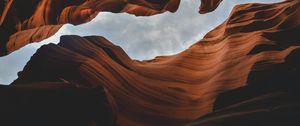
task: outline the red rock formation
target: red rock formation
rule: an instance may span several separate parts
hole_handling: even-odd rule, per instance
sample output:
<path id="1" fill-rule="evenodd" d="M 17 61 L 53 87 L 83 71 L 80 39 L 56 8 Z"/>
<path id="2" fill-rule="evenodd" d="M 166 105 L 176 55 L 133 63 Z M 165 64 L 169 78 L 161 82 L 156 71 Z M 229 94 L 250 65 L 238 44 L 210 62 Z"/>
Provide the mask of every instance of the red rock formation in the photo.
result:
<path id="1" fill-rule="evenodd" d="M 300 38 L 298 34 L 300 30 L 300 1 L 295 0 L 272 4 L 247 4 L 236 6 L 228 19 L 222 24 L 207 34 L 203 39 L 192 46 L 188 49 L 176 55 L 158 57 L 152 60 L 144 61 L 131 60 L 121 48 L 114 45 L 103 37 L 89 36 L 91 37 L 65 36 L 61 37 L 61 42 L 57 45 L 51 44 L 41 47 L 26 66 L 23 71 L 19 73 L 19 78 L 12 84 L 17 85 L 34 82 L 47 81 L 55 82 L 66 81 L 77 85 L 88 86 L 100 85 L 104 87 L 107 95 L 111 104 L 116 106 L 115 110 L 117 114 L 117 124 L 123 126 L 155 126 L 159 125 L 168 126 L 181 126 L 188 123 L 213 111 L 216 98 L 220 93 L 242 87 L 248 84 L 255 84 L 258 88 L 276 83 L 277 87 L 288 87 L 295 82 L 300 82 L 298 75 L 299 57 Z"/>
<path id="2" fill-rule="evenodd" d="M 222 1 L 223 0 L 201 0 L 201 5 L 199 9 L 199 13 L 203 14 L 206 13 L 210 12 L 215 10 Z"/>
<path id="3" fill-rule="evenodd" d="M 70 23 L 76 25 L 87 22 L 94 18 L 100 11 L 107 11 L 117 13 L 121 12 L 125 12 L 139 16 L 147 16 L 156 14 L 161 13 L 167 11 L 175 12 L 177 10 L 180 0 L 29 0 L 0 0 L 0 6 L 1 10 L 0 11 L 0 55 L 5 55 L 15 50 L 20 48 L 29 43 L 32 42 L 40 41 L 49 37 L 56 33 L 61 26 L 66 23 Z"/>

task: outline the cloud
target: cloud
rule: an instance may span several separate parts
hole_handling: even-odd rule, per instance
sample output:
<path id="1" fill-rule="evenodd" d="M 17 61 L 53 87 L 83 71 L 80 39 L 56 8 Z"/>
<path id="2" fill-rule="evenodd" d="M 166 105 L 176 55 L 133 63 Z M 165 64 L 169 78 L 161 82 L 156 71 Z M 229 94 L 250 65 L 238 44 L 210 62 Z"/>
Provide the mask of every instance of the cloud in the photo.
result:
<path id="1" fill-rule="evenodd" d="M 234 5 L 243 3 L 256 2 L 266 2 L 271 3 L 281 0 L 242 0 L 224 0 L 221 4 L 215 11 L 201 16 L 198 12 L 199 0 L 182 0 L 180 7 L 176 13 L 168 13 L 170 12 L 148 17 L 138 17 L 124 13 L 118 14 L 103 12 L 98 15 L 93 21 L 79 26 L 65 25 L 52 37 L 39 43 L 31 44 L 5 57 L 0 57 L 0 83 L 7 84 L 12 82 L 17 76 L 17 72 L 22 70 L 26 63 L 40 46 L 49 43 L 58 43 L 60 35 L 68 35 L 73 34 L 82 36 L 95 35 L 103 36 L 105 37 L 115 44 L 121 46 L 131 58 L 141 60 L 150 59 L 160 55 L 169 55 L 178 53 L 184 50 L 203 37 L 208 32 L 224 21 L 228 17 L 230 12 Z"/>

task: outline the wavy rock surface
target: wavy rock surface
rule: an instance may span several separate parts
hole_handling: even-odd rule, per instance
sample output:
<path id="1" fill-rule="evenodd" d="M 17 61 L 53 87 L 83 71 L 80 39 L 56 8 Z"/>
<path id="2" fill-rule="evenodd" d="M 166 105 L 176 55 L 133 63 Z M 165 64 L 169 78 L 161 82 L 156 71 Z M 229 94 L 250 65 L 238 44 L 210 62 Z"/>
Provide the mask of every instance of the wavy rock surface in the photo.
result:
<path id="1" fill-rule="evenodd" d="M 15 50 L 20 48 L 29 43 L 32 42 L 40 41 L 49 37 L 56 33 L 60 29 L 62 25 L 66 23 L 70 23 L 76 25 L 87 22 L 93 19 L 99 12 L 104 11 L 113 12 L 115 13 L 124 12 L 136 15 L 137 16 L 148 16 L 153 15 L 167 11 L 175 12 L 179 6 L 180 0 L 32 0 L 0 0 L 0 6 L 2 10 L 0 10 L 1 15 L 0 18 L 0 55 L 5 55 Z"/>
<path id="2" fill-rule="evenodd" d="M 66 82 L 87 87 L 100 85 L 104 87 L 106 95 L 116 114 L 117 124 L 123 126 L 181 126 L 190 123 L 196 119 L 214 111 L 217 96 L 221 93 L 242 87 L 246 85 L 255 85 L 256 89 L 263 87 L 277 87 L 281 89 L 288 87 L 294 88 L 299 82 L 299 56 L 300 39 L 298 34 L 300 30 L 300 1 L 296 0 L 272 4 L 247 4 L 236 6 L 231 15 L 225 22 L 210 32 L 201 40 L 186 50 L 176 55 L 168 56 L 161 56 L 152 60 L 144 61 L 138 61 L 130 59 L 120 47 L 114 45 L 103 37 L 89 36 L 91 37 L 67 36 L 61 37 L 61 42 L 57 45 L 51 44 L 41 47 L 19 74 L 19 78 L 12 85 L 21 85 L 25 83 L 30 83 L 43 81 L 58 82 Z M 229 98 L 229 103 L 221 106 L 226 106 L 236 103 Z"/>

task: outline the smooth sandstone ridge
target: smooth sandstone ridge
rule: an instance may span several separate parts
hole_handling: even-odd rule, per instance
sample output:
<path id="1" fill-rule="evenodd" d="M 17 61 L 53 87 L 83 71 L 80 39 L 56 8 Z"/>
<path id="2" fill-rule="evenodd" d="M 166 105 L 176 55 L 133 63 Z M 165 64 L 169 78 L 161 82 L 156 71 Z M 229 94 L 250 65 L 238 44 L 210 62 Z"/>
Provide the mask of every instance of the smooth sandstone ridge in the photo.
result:
<path id="1" fill-rule="evenodd" d="M 12 83 L 16 86 L 28 83 L 51 82 L 62 82 L 83 87 L 103 86 L 108 102 L 112 106 L 117 125 L 124 126 L 182 126 L 195 121 L 192 125 L 202 124 L 208 120 L 201 120 L 202 117 L 208 114 L 224 108 L 243 100 L 254 98 L 248 102 L 254 104 L 261 103 L 259 97 L 267 98 L 288 97 L 283 93 L 278 93 L 284 95 L 276 95 L 276 92 L 288 92 L 299 89 L 299 85 L 300 43 L 300 13 L 300 0 L 290 0 L 284 2 L 269 4 L 245 4 L 236 6 L 227 20 L 209 33 L 202 39 L 183 52 L 170 56 L 160 56 L 152 60 L 138 61 L 130 59 L 122 49 L 102 37 L 92 36 L 87 37 L 71 36 L 62 36 L 59 45 L 51 44 L 41 47 L 19 74 L 19 78 Z M 229 97 L 225 93 L 225 98 L 217 97 L 222 93 L 251 85 L 251 91 L 258 93 L 251 95 L 238 93 Z M 229 109 L 222 117 L 226 117 L 227 112 L 233 112 Z M 250 122 L 253 116 L 246 116 L 251 118 L 246 121 Z M 300 113 L 295 108 L 294 112 Z M 283 103 L 278 107 L 284 107 Z M 279 106 L 273 106 L 272 110 Z M 227 119 L 217 117 L 215 119 Z M 242 109 L 244 104 L 240 103 Z M 259 107 L 253 110 L 260 110 Z M 200 121 L 195 120 L 200 117 Z"/>

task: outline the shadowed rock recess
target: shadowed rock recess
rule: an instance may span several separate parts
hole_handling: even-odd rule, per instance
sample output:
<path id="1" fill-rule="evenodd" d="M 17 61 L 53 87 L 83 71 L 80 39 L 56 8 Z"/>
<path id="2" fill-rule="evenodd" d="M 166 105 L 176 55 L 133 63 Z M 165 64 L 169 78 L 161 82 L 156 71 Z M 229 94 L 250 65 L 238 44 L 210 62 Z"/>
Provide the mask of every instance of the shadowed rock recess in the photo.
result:
<path id="1" fill-rule="evenodd" d="M 0 96 L 7 101 L 6 108 L 0 103 L 0 109 L 10 110 L 16 113 L 21 112 L 26 118 L 12 116 L 8 119 L 21 119 L 25 124 L 38 125 L 40 120 L 58 125 L 99 126 L 117 125 L 122 126 L 182 126 L 186 125 L 195 126 L 253 126 L 257 125 L 270 126 L 300 126 L 299 118 L 300 114 L 299 88 L 300 78 L 300 13 L 300 0 L 288 0 L 283 2 L 271 4 L 245 4 L 236 6 L 227 20 L 210 32 L 202 39 L 181 53 L 170 56 L 159 56 L 152 60 L 138 61 L 130 59 L 122 49 L 104 38 L 96 36 L 81 37 L 77 36 L 62 36 L 59 44 L 50 44 L 42 46 L 32 57 L 23 70 L 18 74 L 19 78 L 7 87 L 0 88 L 2 94 L 13 94 Z M 32 115 L 32 111 L 46 116 L 57 117 L 53 120 L 48 120 L 42 116 Z M 45 109 L 49 108 L 56 110 L 61 110 L 49 114 Z M 61 124 L 61 117 L 51 116 L 56 115 L 66 115 Z M 31 120 L 30 116 L 39 117 L 37 122 Z M 46 107 L 35 109 L 31 104 L 39 107 L 39 104 Z M 15 100 L 20 95 L 27 100 Z M 11 113 L 7 111 L 0 116 Z M 69 98 L 71 102 L 63 100 Z M 31 111 L 26 111 L 29 106 Z M 49 101 L 50 105 L 44 104 Z"/>

